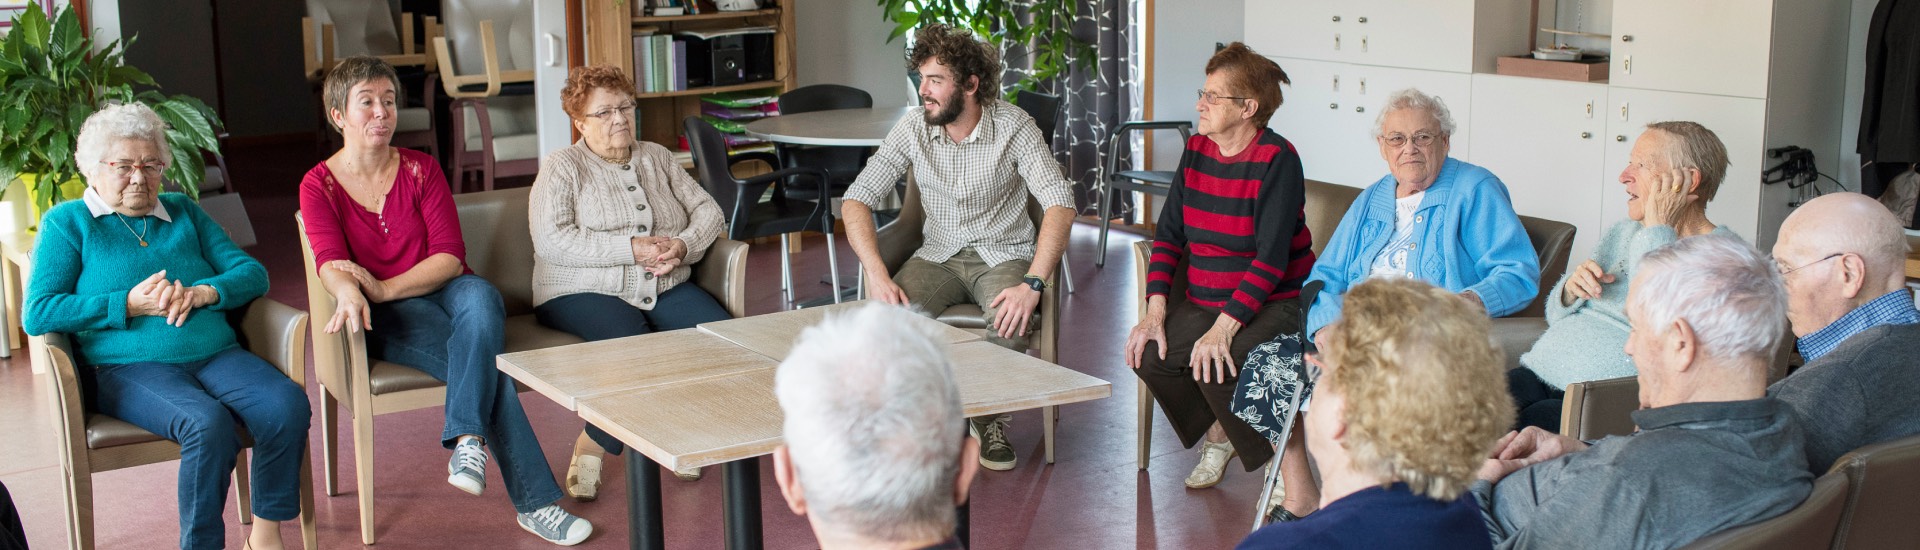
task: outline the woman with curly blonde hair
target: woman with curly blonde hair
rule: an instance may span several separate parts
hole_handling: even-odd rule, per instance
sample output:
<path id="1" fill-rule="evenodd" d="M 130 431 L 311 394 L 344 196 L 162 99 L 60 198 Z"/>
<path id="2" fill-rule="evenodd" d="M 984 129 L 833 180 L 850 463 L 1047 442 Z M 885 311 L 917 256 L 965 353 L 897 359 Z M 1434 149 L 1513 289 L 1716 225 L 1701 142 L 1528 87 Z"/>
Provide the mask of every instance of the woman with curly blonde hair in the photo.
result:
<path id="1" fill-rule="evenodd" d="M 1295 521 L 1272 524 L 1250 535 L 1239 548 L 1491 548 L 1478 506 L 1467 491 L 1491 446 L 1509 428 L 1514 414 L 1504 388 L 1502 351 L 1492 345 L 1484 309 L 1441 288 L 1408 278 L 1371 279 L 1348 290 L 1342 317 L 1319 333 L 1324 346 L 1316 363 L 1322 370 L 1306 420 L 1307 446 L 1322 474 L 1320 511 Z"/>

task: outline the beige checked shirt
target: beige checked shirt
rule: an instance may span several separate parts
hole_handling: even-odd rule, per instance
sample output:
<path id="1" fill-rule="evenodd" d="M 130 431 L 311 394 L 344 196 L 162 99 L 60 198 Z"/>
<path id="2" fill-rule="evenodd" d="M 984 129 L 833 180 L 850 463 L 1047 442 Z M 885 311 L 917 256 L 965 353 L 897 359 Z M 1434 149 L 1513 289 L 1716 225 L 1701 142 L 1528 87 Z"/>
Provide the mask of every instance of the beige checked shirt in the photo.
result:
<path id="1" fill-rule="evenodd" d="M 1073 207 L 1070 182 L 1064 178 L 1032 118 L 1019 108 L 998 99 L 983 106 L 982 119 L 968 138 L 956 143 L 947 136 L 943 127 L 925 124 L 921 108 L 914 108 L 898 123 L 844 196 L 873 208 L 911 168 L 926 215 L 925 242 L 914 256 L 931 262 L 942 263 L 966 247 L 972 247 L 990 266 L 1014 259 L 1031 259 L 1035 253 L 1036 229 L 1025 211 L 1029 194 L 1045 207 Z"/>

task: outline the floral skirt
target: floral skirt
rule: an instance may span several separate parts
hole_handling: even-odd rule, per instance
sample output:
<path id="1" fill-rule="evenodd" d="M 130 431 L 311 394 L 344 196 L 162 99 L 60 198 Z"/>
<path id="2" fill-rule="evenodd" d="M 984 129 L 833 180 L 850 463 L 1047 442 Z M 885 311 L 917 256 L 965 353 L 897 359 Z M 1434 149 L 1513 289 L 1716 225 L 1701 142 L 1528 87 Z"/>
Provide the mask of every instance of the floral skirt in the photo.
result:
<path id="1" fill-rule="evenodd" d="M 1238 386 L 1231 406 L 1235 416 L 1246 422 L 1278 448 L 1282 448 L 1297 414 L 1310 395 L 1317 372 L 1304 361 L 1304 347 L 1299 333 L 1283 333 L 1253 349 L 1239 371 Z"/>

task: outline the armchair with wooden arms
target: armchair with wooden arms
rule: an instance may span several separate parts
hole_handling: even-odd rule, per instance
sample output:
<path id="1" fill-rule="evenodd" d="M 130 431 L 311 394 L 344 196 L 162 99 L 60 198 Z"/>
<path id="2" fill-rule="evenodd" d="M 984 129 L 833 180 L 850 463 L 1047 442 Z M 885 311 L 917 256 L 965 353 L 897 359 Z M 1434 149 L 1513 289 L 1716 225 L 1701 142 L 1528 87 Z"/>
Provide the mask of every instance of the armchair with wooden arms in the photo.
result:
<path id="1" fill-rule="evenodd" d="M 337 412 L 343 406 L 353 425 L 362 540 L 366 544 L 374 544 L 373 513 L 374 474 L 373 419 L 378 415 L 444 405 L 446 384 L 413 367 L 369 357 L 365 332 L 325 333 L 321 324 L 312 327 L 315 369 L 321 386 L 320 418 L 326 494 L 339 495 L 337 479 Z M 526 351 L 582 342 L 578 337 L 540 325 L 534 317 L 531 294 L 534 250 L 527 222 L 530 187 L 454 195 L 467 248 L 467 266 L 498 288 L 505 312 L 503 352 Z M 702 261 L 692 266 L 692 282 L 715 297 L 732 316 L 745 314 L 745 271 L 747 244 L 720 238 L 711 246 Z M 314 254 L 303 223 L 297 213 L 310 311 L 330 317 L 337 304 L 317 275 Z"/>
<path id="2" fill-rule="evenodd" d="M 78 369 L 87 367 L 76 365 L 67 336 L 51 332 L 44 339 L 51 365 L 50 384 L 55 425 L 60 440 L 57 451 L 65 479 L 69 539 L 75 549 L 90 550 L 95 546 L 92 475 L 96 473 L 180 459 L 180 445 L 122 420 L 85 409 Z M 304 388 L 307 313 L 265 297 L 253 301 L 242 315 L 229 316 L 244 346 L 276 367 Z M 300 525 L 305 549 L 317 548 L 317 533 L 314 521 L 310 463 L 303 453 L 300 480 Z M 247 454 L 242 450 L 234 472 L 238 513 L 242 523 L 252 523 Z M 249 448 L 253 441 L 242 429 L 241 440 Z"/>
<path id="3" fill-rule="evenodd" d="M 897 218 L 887 225 L 876 230 L 876 237 L 879 253 L 889 273 L 898 273 L 900 269 L 924 243 L 925 212 L 920 201 L 917 183 L 909 176 L 901 209 Z M 1037 309 L 1039 320 L 1030 339 L 1030 348 L 1044 361 L 1058 364 L 1060 311 L 1064 292 L 1056 285 L 1061 279 L 1061 271 L 1057 271 L 1048 278 L 1049 289 L 1043 293 Z M 950 326 L 982 333 L 990 329 L 983 318 L 985 312 L 979 304 L 959 304 L 937 313 L 936 319 Z M 1043 407 L 1043 438 L 1047 464 L 1054 463 L 1054 430 L 1058 412 L 1058 406 Z M 1044 217 L 1044 209 L 1030 197 L 1026 209 L 1037 231 Z M 861 297 L 865 296 L 865 269 L 859 276 Z M 1067 257 L 1063 254 L 1061 260 L 1063 265 Z"/>

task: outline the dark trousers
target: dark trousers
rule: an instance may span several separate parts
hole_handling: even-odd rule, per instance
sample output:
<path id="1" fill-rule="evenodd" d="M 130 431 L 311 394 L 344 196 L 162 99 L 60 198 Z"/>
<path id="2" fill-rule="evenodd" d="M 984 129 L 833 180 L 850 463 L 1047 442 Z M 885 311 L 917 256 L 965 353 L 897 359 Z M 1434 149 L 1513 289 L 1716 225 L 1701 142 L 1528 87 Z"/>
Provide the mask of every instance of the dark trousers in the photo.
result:
<path id="1" fill-rule="evenodd" d="M 1196 380 L 1189 362 L 1193 345 L 1212 327 L 1220 313 L 1220 309 L 1196 305 L 1187 300 L 1170 298 L 1165 327 L 1167 338 L 1167 358 L 1160 360 L 1157 342 L 1149 342 L 1144 349 L 1140 367 L 1135 372 L 1151 391 L 1185 447 L 1195 446 L 1215 422 L 1219 423 L 1238 452 L 1247 471 L 1253 471 L 1272 457 L 1274 449 L 1262 435 L 1232 413 L 1231 405 L 1238 386 L 1238 375 L 1228 376 L 1227 380 L 1209 383 Z M 1266 304 L 1249 323 L 1236 333 L 1228 349 L 1236 366 L 1242 365 L 1254 348 L 1283 332 L 1301 330 L 1303 320 L 1296 302 L 1288 300 Z"/>
<path id="2" fill-rule="evenodd" d="M 23 527 L 17 509 L 4 484 L 0 484 L 0 550 L 27 550 L 27 544 Z"/>
<path id="3" fill-rule="evenodd" d="M 578 293 L 553 298 L 535 308 L 536 320 L 544 326 L 569 333 L 588 341 L 596 341 L 647 334 L 654 332 L 693 328 L 702 323 L 724 320 L 731 318 L 723 306 L 703 290 L 690 283 L 682 283 L 660 294 L 652 310 L 642 310 L 617 297 L 595 293 Z M 611 435 L 588 423 L 585 428 L 587 435 L 604 449 L 616 455 L 623 451 L 624 445 Z"/>
<path id="4" fill-rule="evenodd" d="M 241 443 L 236 428 L 244 426 L 254 441 L 251 478 L 253 514 L 267 520 L 284 521 L 298 517 L 299 460 L 304 456 L 311 415 L 306 393 L 266 360 L 235 346 L 206 359 L 187 363 L 148 362 L 98 366 L 97 376 L 100 411 L 179 443 L 181 456 L 177 488 L 181 527 L 181 549 L 222 548 L 225 542 L 223 510 Z"/>
<path id="5" fill-rule="evenodd" d="M 1550 386 L 1536 375 L 1531 369 L 1524 367 L 1508 370 L 1509 390 L 1515 402 L 1517 412 L 1514 429 L 1521 430 L 1528 426 L 1535 426 L 1552 433 L 1557 433 L 1561 426 L 1561 419 L 1564 390 Z"/>

